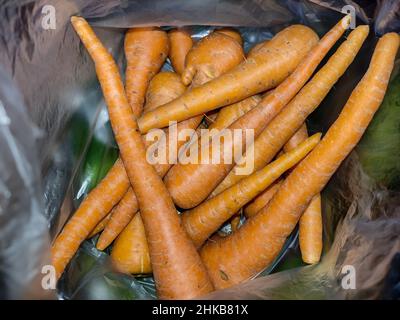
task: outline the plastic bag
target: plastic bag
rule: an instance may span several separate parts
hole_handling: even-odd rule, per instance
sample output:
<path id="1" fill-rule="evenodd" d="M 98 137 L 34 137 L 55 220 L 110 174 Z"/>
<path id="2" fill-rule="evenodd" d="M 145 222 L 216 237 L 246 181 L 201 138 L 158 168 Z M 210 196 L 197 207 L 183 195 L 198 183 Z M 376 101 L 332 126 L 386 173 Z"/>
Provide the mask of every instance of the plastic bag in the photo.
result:
<path id="1" fill-rule="evenodd" d="M 247 49 L 257 42 L 270 37 L 285 26 L 295 23 L 307 24 L 321 35 L 339 20 L 343 7 L 353 8 L 360 22 L 372 22 L 376 36 L 392 30 L 399 31 L 398 1 L 382 1 L 376 8 L 367 1 L 321 1 L 317 0 L 191 1 L 82 1 L 40 0 L 23 2 L 7 1 L 0 6 L 0 64 L 5 69 L 0 78 L 0 100 L 4 106 L 0 119 L 12 119 L 0 124 L 1 161 L 0 168 L 0 297 L 44 296 L 55 292 L 42 292 L 40 283 L 42 267 L 48 263 L 49 238 L 53 238 L 79 203 L 115 156 L 115 146 L 109 126 L 107 114 L 92 62 L 69 25 L 69 17 L 77 13 L 87 18 L 123 70 L 122 41 L 125 27 L 148 25 L 174 26 L 193 25 L 197 37 L 203 36 L 214 26 L 240 26 Z M 325 256 L 319 265 L 299 268 L 264 276 L 233 288 L 212 294 L 209 298 L 377 298 L 385 286 L 386 297 L 390 296 L 390 282 L 383 283 L 392 258 L 399 250 L 399 213 L 398 192 L 376 184 L 363 170 L 355 150 L 335 175 L 324 192 Z M 109 266 L 107 255 L 94 250 L 93 242 L 86 242 L 69 266 L 59 284 L 59 297 L 64 299 L 83 298 L 110 298 L 145 299 L 156 298 L 151 278 L 136 278 L 113 273 Z M 336 117 L 350 93 L 366 69 L 376 39 L 372 34 L 352 65 L 308 122 L 312 130 L 326 130 Z M 295 232 L 276 263 L 263 274 L 300 265 Z M 91 146 L 97 143 L 103 147 L 104 169 L 88 170 Z M 356 272 L 356 288 L 352 289 L 352 283 L 342 286 L 344 266 L 353 266 Z M 17 89 L 23 98 L 14 99 Z M 14 148 L 12 141 L 17 142 L 18 149 Z M 2 150 L 17 150 L 17 154 Z M 9 89 L 12 80 L 14 89 Z"/>

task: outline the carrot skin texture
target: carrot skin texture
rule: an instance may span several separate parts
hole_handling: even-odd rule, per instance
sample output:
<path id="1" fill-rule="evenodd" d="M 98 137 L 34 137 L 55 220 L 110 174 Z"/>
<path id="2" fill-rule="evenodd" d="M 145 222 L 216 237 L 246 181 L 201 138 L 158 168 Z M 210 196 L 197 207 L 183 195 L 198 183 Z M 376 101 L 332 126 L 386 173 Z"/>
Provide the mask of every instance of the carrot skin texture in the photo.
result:
<path id="1" fill-rule="evenodd" d="M 272 262 L 281 249 L 287 237 L 293 230 L 303 212 L 313 197 L 320 192 L 343 161 L 359 141 L 370 121 L 382 102 L 394 63 L 400 40 L 396 33 L 388 33 L 379 40 L 367 71 L 352 93 L 337 119 L 317 146 L 291 173 L 285 180 L 272 200 L 264 209 L 255 216 L 247 221 L 237 232 L 216 242 L 208 242 L 202 249 L 201 254 L 216 288 L 225 288 L 252 278 Z"/>
<path id="2" fill-rule="evenodd" d="M 103 231 L 110 219 L 112 214 L 113 210 L 108 214 L 100 221 L 89 235 L 87 238 L 91 238 L 99 233 Z"/>
<path id="3" fill-rule="evenodd" d="M 141 116 L 146 91 L 150 80 L 160 69 L 164 63 L 169 51 L 169 42 L 167 34 L 159 28 L 151 27 L 146 28 L 130 28 L 125 35 L 124 48 L 127 63 L 126 72 L 126 84 L 125 89 L 129 103 L 132 108 L 135 117 Z"/>
<path id="4" fill-rule="evenodd" d="M 323 244 L 322 237 L 322 225 L 321 198 L 320 194 L 316 194 L 301 216 L 299 222 L 299 243 L 303 262 L 310 264 L 313 264 L 319 262 L 321 256 Z M 284 152 L 287 152 L 294 149 L 294 148 L 308 137 L 308 133 L 306 124 L 303 124 L 300 128 L 288 141 L 283 148 Z"/>
<path id="5" fill-rule="evenodd" d="M 221 33 L 230 37 L 236 40 L 239 44 L 241 47 L 243 44 L 243 40 L 239 32 L 233 28 L 228 27 L 224 27 L 216 30 L 213 32 L 220 33 Z"/>
<path id="6" fill-rule="evenodd" d="M 139 118 L 138 123 L 140 130 L 144 133 L 153 128 L 162 128 L 167 126 L 169 121 L 174 120 L 179 122 L 192 117 L 244 99 L 245 98 L 266 90 L 281 82 L 287 77 L 288 73 L 292 72 L 303 57 L 317 42 L 317 36 L 312 30 L 307 27 L 298 25 L 294 25 L 283 30 L 268 43 L 273 47 L 281 47 L 280 51 L 265 50 L 264 54 L 248 60 L 244 62 L 234 69 L 224 75 L 201 86 L 190 90 L 179 98 L 146 114 Z"/>
<path id="7" fill-rule="evenodd" d="M 300 91 L 293 99 L 266 127 L 242 157 L 242 161 L 249 155 L 252 157 L 246 161 L 254 161 L 254 169 L 256 170 L 264 166 L 275 156 L 284 145 L 296 132 L 304 122 L 307 116 L 317 108 L 333 86 L 343 74 L 349 65 L 352 63 L 368 34 L 369 30 L 368 26 L 359 26 L 353 31 L 327 62 L 305 86 Z M 213 192 L 214 195 L 241 180 L 244 176 L 236 174 L 236 169 L 242 165 L 236 165 L 229 173 Z"/>
<path id="8" fill-rule="evenodd" d="M 162 105 L 169 102 L 183 94 L 186 90 L 186 86 L 182 82 L 179 75 L 173 72 L 165 71 L 164 72 L 160 72 L 153 77 L 149 83 L 146 94 L 146 102 L 144 106 L 143 113 L 153 110 Z"/>
<path id="9" fill-rule="evenodd" d="M 122 198 L 129 186 L 129 181 L 126 175 L 119 175 L 118 171 L 125 168 L 122 162 L 119 158 L 102 181 L 88 194 L 72 217 L 67 222 L 61 232 L 57 237 L 54 242 L 51 249 L 52 260 L 52 264 L 55 268 L 57 279 L 59 278 L 68 263 L 78 249 L 80 245 L 88 236 L 96 225 L 111 211 L 115 204 L 114 199 L 118 198 Z"/>
<path id="10" fill-rule="evenodd" d="M 213 32 L 196 43 L 188 53 L 185 60 L 185 68 L 182 74 L 182 82 L 186 85 L 192 84 L 193 86 L 197 87 L 204 84 L 226 72 L 226 70 L 230 70 L 240 64 L 244 59 L 244 53 L 242 48 L 234 38 L 221 33 Z M 176 119 L 179 120 L 186 120 L 184 119 Z M 194 116 L 200 113 L 192 115 Z"/>
<path id="11" fill-rule="evenodd" d="M 246 218 L 249 218 L 255 216 L 260 210 L 266 206 L 273 197 L 279 188 L 283 181 L 284 180 L 277 180 L 276 182 L 267 188 L 249 203 L 244 209 L 244 213 Z"/>
<path id="12" fill-rule="evenodd" d="M 265 127 L 299 91 L 310 77 L 329 50 L 345 31 L 345 27 L 342 23 L 345 19 L 349 22 L 347 17 L 343 19 L 320 40 L 316 45 L 299 64 L 295 70 L 277 87 L 264 97 L 258 105 L 231 124 L 227 129 L 254 129 L 254 138 L 259 135 Z M 195 207 L 210 195 L 210 194 L 227 175 L 235 164 L 187 164 L 183 165 L 179 163 L 173 166 L 164 179 L 168 189 L 174 201 L 178 206 L 186 209 Z M 260 52 L 267 50 L 274 51 L 274 40 L 271 40 L 260 49 Z M 241 145 L 232 145 L 233 150 Z M 247 146 L 243 145 L 244 151 Z"/>
<path id="13" fill-rule="evenodd" d="M 303 262 L 310 264 L 319 263 L 323 247 L 323 239 L 322 241 L 323 228 L 321 208 L 321 196 L 319 193 L 314 196 L 305 210 L 301 216 L 299 220 L 299 237 L 300 249 L 302 257 Z"/>
<path id="14" fill-rule="evenodd" d="M 172 30 L 168 32 L 169 42 L 170 40 L 170 46 L 169 57 L 172 65 L 175 72 L 180 75 L 183 73 L 185 66 L 185 59 L 187 54 L 193 46 L 193 41 L 190 34 L 189 30 L 185 28 L 178 28 Z"/>
<path id="15" fill-rule="evenodd" d="M 187 299 L 205 294 L 213 290 L 206 270 L 195 248 L 180 224 L 180 219 L 166 188 L 154 169 L 146 160 L 146 151 L 141 135 L 124 91 L 122 80 L 115 62 L 96 36 L 87 22 L 82 18 L 72 17 L 71 22 L 95 63 L 97 73 L 108 108 L 110 120 L 114 133 L 129 180 L 137 197 L 148 242 L 154 276 L 158 295 L 160 299 Z"/>
<path id="16" fill-rule="evenodd" d="M 321 134 L 315 134 L 296 148 L 265 167 L 249 176 L 245 179 L 215 197 L 210 199 L 191 210 L 184 212 L 182 216 L 182 222 L 189 236 L 198 249 L 226 220 L 231 217 L 242 207 L 277 179 L 287 170 L 293 166 L 306 156 L 319 142 Z"/>
<path id="17" fill-rule="evenodd" d="M 141 218 L 140 213 L 137 213 L 117 238 L 111 252 L 112 263 L 116 270 L 123 273 L 132 274 L 148 274 L 152 272 L 149 250 L 146 238 L 145 231 Z"/>

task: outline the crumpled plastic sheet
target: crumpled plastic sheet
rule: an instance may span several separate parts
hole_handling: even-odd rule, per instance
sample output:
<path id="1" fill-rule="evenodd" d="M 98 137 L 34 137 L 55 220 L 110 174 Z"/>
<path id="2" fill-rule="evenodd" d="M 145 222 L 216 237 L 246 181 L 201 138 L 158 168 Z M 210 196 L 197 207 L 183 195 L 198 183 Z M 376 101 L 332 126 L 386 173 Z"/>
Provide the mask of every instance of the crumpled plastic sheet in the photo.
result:
<path id="1" fill-rule="evenodd" d="M 19 2 L 3 1 L 0 6 L 0 178 L 0 298 L 52 297 L 54 291 L 42 291 L 40 284 L 42 266 L 48 263 L 50 237 L 54 237 L 88 191 L 77 182 L 88 146 L 93 138 L 101 139 L 111 147 L 115 146 L 109 127 L 107 114 L 92 62 L 70 26 L 69 17 L 76 14 L 86 17 L 115 58 L 123 72 L 122 40 L 125 28 L 133 26 L 156 25 L 167 27 L 191 25 L 196 39 L 212 31 L 214 26 L 239 26 L 245 41 L 246 51 L 255 43 L 270 37 L 285 26 L 295 23 L 308 24 L 321 35 L 339 19 L 343 5 L 353 5 L 359 23 L 372 22 L 375 35 L 380 35 L 388 31 L 400 31 L 399 2 L 394 0 L 381 1 L 375 6 L 367 1 L 335 0 L 273 0 L 165 1 L 159 0 L 143 1 L 25 0 Z M 294 269 L 260 277 L 233 288 L 211 294 L 209 298 L 256 299 L 299 298 L 367 298 L 390 297 L 391 284 L 385 279 L 392 258 L 399 250 L 399 213 L 398 192 L 376 188 L 361 170 L 355 151 L 335 175 L 324 193 L 325 254 L 321 264 Z M 62 299 L 122 299 L 155 299 L 154 285 L 150 277 L 136 278 L 115 273 L 110 268 L 107 254 L 94 250 L 94 240 L 85 242 L 71 263 L 59 284 L 58 297 Z M 372 34 L 353 64 L 311 118 L 309 124 L 311 131 L 326 130 L 336 117 L 352 89 L 365 71 L 375 40 Z M 356 289 L 344 289 L 341 285 L 342 272 L 345 265 L 355 266 L 356 274 Z M 54 8 L 56 15 L 56 29 L 43 29 L 44 6 Z M 298 251 L 295 232 L 276 265 L 279 271 L 291 251 Z M 73 134 L 76 114 L 80 114 L 84 128 L 78 136 Z M 79 152 L 74 149 L 77 140 L 81 140 Z M 269 273 L 272 268 L 268 268 L 262 275 Z"/>

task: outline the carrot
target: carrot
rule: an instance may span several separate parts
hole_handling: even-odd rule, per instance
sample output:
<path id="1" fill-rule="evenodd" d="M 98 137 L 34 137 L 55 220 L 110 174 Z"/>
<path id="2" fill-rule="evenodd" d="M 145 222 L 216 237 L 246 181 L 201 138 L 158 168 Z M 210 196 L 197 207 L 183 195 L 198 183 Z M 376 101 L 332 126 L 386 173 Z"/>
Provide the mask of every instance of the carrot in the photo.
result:
<path id="1" fill-rule="evenodd" d="M 116 207 L 112 216 L 109 222 L 100 236 L 96 245 L 97 249 L 102 250 L 108 247 L 129 223 L 138 210 L 138 204 L 136 196 L 132 189 L 130 188 Z M 143 111 L 146 112 L 155 108 L 162 104 L 170 101 L 182 94 L 186 89 L 178 75 L 172 72 L 160 72 L 151 79 L 146 95 L 146 103 Z M 154 167 L 156 171 L 162 178 L 169 169 L 169 164 L 158 164 Z M 117 245 L 127 247 L 123 240 L 120 240 Z M 153 143 L 149 143 L 146 139 L 145 144 L 147 148 Z M 179 130 L 182 130 L 182 124 L 179 124 Z M 178 146 L 184 143 L 179 141 Z M 123 239 L 129 239 L 129 237 L 123 237 Z M 166 145 L 166 150 L 168 150 L 168 145 Z M 166 141 L 169 141 L 167 136 Z"/>
<path id="2" fill-rule="evenodd" d="M 185 28 L 179 28 L 169 31 L 168 34 L 170 45 L 169 58 L 174 69 L 176 73 L 180 75 L 183 73 L 185 66 L 185 59 L 187 54 L 193 45 L 193 41 L 190 34 L 189 30 Z"/>
<path id="3" fill-rule="evenodd" d="M 99 250 L 103 250 L 108 247 L 129 223 L 135 215 L 139 209 L 138 201 L 136 196 L 132 188 L 129 188 L 127 192 L 118 204 L 114 209 L 110 219 L 100 236 L 96 244 L 96 248 Z"/>
<path id="4" fill-rule="evenodd" d="M 134 194 L 131 190 L 121 201 L 122 208 L 118 207 L 112 218 L 100 237 L 97 243 L 97 248 L 102 250 L 111 244 L 111 243 L 125 227 L 129 222 L 137 210 L 137 201 Z M 149 86 L 146 106 L 150 98 L 151 108 L 155 107 L 162 101 L 167 102 L 181 94 L 184 86 L 176 80 L 172 73 L 161 73 L 154 77 Z M 199 45 L 192 48 L 190 52 L 192 57 L 196 62 L 196 57 L 203 57 L 207 62 L 207 55 L 210 62 L 208 66 L 214 70 L 216 77 L 240 63 L 242 56 L 238 60 L 236 55 L 231 58 L 227 57 L 221 57 L 214 55 L 217 51 L 212 47 L 209 48 L 208 52 L 204 52 L 204 45 Z M 198 116 L 181 122 L 177 124 L 176 132 L 178 133 L 185 129 L 194 129 L 199 125 L 202 120 L 202 116 Z M 163 177 L 172 165 L 168 163 L 157 163 L 153 166 L 158 174 Z M 162 145 L 158 144 L 158 151 L 166 154 L 167 159 L 169 159 L 169 134 L 167 131 L 166 140 L 168 142 Z M 203 81 L 209 81 L 206 77 L 197 78 L 197 73 L 191 86 L 195 86 Z M 234 51 L 237 49 L 237 45 L 234 41 L 230 39 L 230 44 Z M 177 150 L 188 141 L 177 141 Z M 213 39 L 206 42 L 210 45 L 215 44 Z M 124 247 L 129 247 L 120 240 L 119 244 Z M 199 65 L 197 70 L 202 70 L 203 66 Z M 145 112 L 150 111 L 145 105 Z M 210 60 L 212 56 L 215 60 Z M 123 239 L 129 239 L 128 236 Z"/>
<path id="5" fill-rule="evenodd" d="M 266 206 L 273 197 L 279 188 L 282 183 L 283 180 L 278 180 L 273 184 L 271 185 L 249 203 L 244 209 L 244 213 L 246 218 L 249 218 L 256 215 L 260 210 Z"/>
<path id="6" fill-rule="evenodd" d="M 100 221 L 89 235 L 87 238 L 89 238 L 88 239 L 93 237 L 99 233 L 103 231 L 110 219 L 112 214 L 113 210 L 108 214 Z"/>
<path id="7" fill-rule="evenodd" d="M 125 89 L 129 103 L 132 108 L 135 117 L 141 116 L 144 99 L 148 84 L 151 79 L 161 68 L 167 56 L 169 48 L 169 42 L 166 32 L 154 27 L 149 27 L 145 28 L 131 28 L 126 32 L 124 47 L 127 64 L 126 71 L 126 85 Z"/>
<path id="8" fill-rule="evenodd" d="M 185 68 L 182 74 L 182 81 L 185 85 L 189 85 L 191 83 L 195 86 L 202 85 L 224 73 L 220 70 L 229 70 L 236 66 L 243 61 L 244 57 L 243 49 L 235 39 L 222 33 L 213 32 L 196 43 L 186 56 L 185 64 Z M 177 119 L 178 121 L 188 119 Z M 198 113 L 192 115 L 194 116 L 200 114 Z"/>
<path id="9" fill-rule="evenodd" d="M 241 161 L 253 161 L 255 170 L 265 166 L 279 151 L 283 146 L 295 133 L 301 126 L 309 114 L 315 110 L 347 68 L 351 64 L 368 34 L 369 29 L 368 26 L 360 26 L 350 33 L 350 34 L 328 61 L 306 85 L 301 90 L 296 96 L 266 127 L 242 157 Z M 212 193 L 214 195 L 241 180 L 244 176 L 236 173 L 242 165 L 238 163 Z"/>
<path id="10" fill-rule="evenodd" d="M 191 298 L 205 294 L 213 290 L 206 270 L 196 250 L 181 225 L 173 203 L 164 184 L 152 166 L 147 162 L 145 147 L 131 108 L 125 94 L 123 84 L 116 65 L 112 57 L 101 43 L 87 22 L 83 18 L 71 17 L 73 26 L 95 63 L 96 71 L 108 109 L 111 124 L 129 180 L 137 197 L 148 242 L 153 272 L 159 298 L 164 299 L 178 299 Z"/>
<path id="11" fill-rule="evenodd" d="M 137 274 L 148 274 L 152 272 L 149 250 L 146 238 L 144 226 L 139 213 L 137 213 L 130 222 L 117 238 L 111 252 L 111 260 L 113 265 L 119 272 Z"/>
<path id="12" fill-rule="evenodd" d="M 174 120 L 178 122 L 236 102 L 268 89 L 283 81 L 295 68 L 306 54 L 317 43 L 317 36 L 310 28 L 300 25 L 293 25 L 278 33 L 266 46 L 272 49 L 265 50 L 263 54 L 244 62 L 229 72 L 201 86 L 191 89 L 179 98 L 152 111 L 139 118 L 138 123 L 141 132 L 145 133 L 154 128 L 166 127 L 170 121 Z M 190 79 L 196 71 L 186 65 L 188 71 L 182 75 Z M 223 47 L 222 53 L 226 56 L 226 51 Z M 230 40 L 225 35 L 224 40 Z M 189 58 L 188 54 L 187 63 Z"/>
<path id="13" fill-rule="evenodd" d="M 312 264 L 319 262 L 322 251 L 322 223 L 321 202 L 321 198 L 320 194 L 316 194 L 301 216 L 299 223 L 299 240 L 302 259 L 305 263 Z M 295 148 L 303 141 L 308 138 L 308 134 L 306 124 L 303 124 L 300 128 L 289 140 L 282 149 L 287 152 Z"/>
<path id="14" fill-rule="evenodd" d="M 258 43 L 251 48 L 247 54 L 247 58 L 251 58 L 255 56 L 265 44 L 269 42 L 269 39 L 266 40 L 262 42 Z"/>
<path id="15" fill-rule="evenodd" d="M 290 76 L 269 94 L 265 96 L 257 106 L 245 114 L 228 127 L 228 130 L 237 129 L 241 130 L 250 129 L 254 130 L 254 137 L 257 137 L 265 127 L 296 94 L 313 73 L 323 58 L 329 50 L 345 31 L 345 26 L 343 22 L 349 22 L 349 16 L 346 16 L 320 40 L 313 50 L 311 50 Z M 164 180 L 171 195 L 175 203 L 182 208 L 191 208 L 201 203 L 226 176 L 234 165 L 233 163 L 228 163 L 212 164 L 210 160 L 209 163 L 191 164 L 184 164 L 179 163 L 171 168 Z M 278 34 L 262 48 L 266 51 L 279 51 L 274 40 L 280 35 Z M 221 152 L 220 158 L 223 158 L 222 150 L 232 146 L 232 155 L 241 144 L 233 144 L 230 146 L 224 145 L 224 148 L 220 148 Z M 242 143 L 243 150 L 247 147 Z M 302 54 L 306 53 L 303 49 Z"/>
<path id="16" fill-rule="evenodd" d="M 343 161 L 357 144 L 381 103 L 384 97 L 400 41 L 399 36 L 395 33 L 388 33 L 379 40 L 366 73 L 353 91 L 339 116 L 318 145 L 291 173 L 285 180 L 267 207 L 250 219 L 236 232 L 229 236 L 214 242 L 209 242 L 202 248 L 201 255 L 207 267 L 216 288 L 225 288 L 244 281 L 255 276 L 273 261 L 281 249 L 287 237 L 291 233 L 304 210 L 314 196 L 320 192 Z M 251 250 L 248 249 L 251 242 Z"/>
<path id="17" fill-rule="evenodd" d="M 213 32 L 220 33 L 221 33 L 230 37 L 236 40 L 239 44 L 241 47 L 243 44 L 243 40 L 239 32 L 233 28 L 228 27 L 224 27 L 224 28 L 217 29 Z"/>
<path id="18" fill-rule="evenodd" d="M 239 118 L 252 109 L 261 101 L 261 97 L 258 95 L 254 95 L 243 100 L 228 106 L 221 108 L 215 120 L 210 124 L 209 129 L 221 129 L 226 128 Z"/>
<path id="19" fill-rule="evenodd" d="M 192 240 L 196 247 L 200 247 L 208 237 L 212 235 L 220 226 L 242 207 L 282 175 L 286 171 L 306 156 L 318 143 L 320 139 L 321 134 L 316 134 L 303 143 L 297 148 L 284 155 L 262 169 L 254 173 L 215 197 L 210 199 L 191 210 L 184 212 L 182 216 L 182 222 L 189 236 Z"/>
<path id="20" fill-rule="evenodd" d="M 186 89 L 186 86 L 182 82 L 179 75 L 173 72 L 169 72 L 161 72 L 155 75 L 150 82 L 146 94 L 146 102 L 143 111 L 144 113 L 155 109 L 160 106 L 178 97 L 184 93 Z"/>
<path id="21" fill-rule="evenodd" d="M 93 189 L 83 201 L 77 210 L 65 225 L 63 229 L 54 242 L 51 250 L 52 258 L 52 263 L 56 271 L 57 279 L 59 277 L 72 257 L 78 249 L 80 245 L 88 236 L 94 228 L 111 210 L 115 204 L 115 199 L 121 199 L 129 186 L 129 181 L 126 175 L 117 174 L 120 170 L 124 170 L 124 165 L 119 158 L 102 181 Z"/>

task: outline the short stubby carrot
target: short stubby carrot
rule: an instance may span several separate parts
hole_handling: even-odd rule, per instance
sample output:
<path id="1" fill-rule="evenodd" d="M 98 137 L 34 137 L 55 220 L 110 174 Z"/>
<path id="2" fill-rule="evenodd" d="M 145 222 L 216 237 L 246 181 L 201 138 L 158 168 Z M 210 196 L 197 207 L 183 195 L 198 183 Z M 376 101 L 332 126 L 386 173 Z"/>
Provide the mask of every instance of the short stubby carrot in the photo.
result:
<path id="1" fill-rule="evenodd" d="M 193 86 L 197 87 L 204 84 L 226 72 L 226 70 L 230 70 L 240 64 L 244 59 L 244 51 L 240 44 L 233 38 L 222 33 L 214 32 L 198 41 L 188 53 L 185 60 L 185 68 L 182 74 L 182 82 L 186 85 L 193 84 Z M 184 119 L 175 119 L 178 120 L 186 120 Z"/>
<path id="2" fill-rule="evenodd" d="M 226 221 L 241 208 L 276 180 L 286 171 L 297 163 L 302 159 L 318 144 L 321 134 L 315 134 L 296 148 L 280 157 L 275 161 L 244 179 L 238 183 L 215 197 L 208 200 L 191 210 L 184 212 L 182 216 L 182 222 L 189 236 L 197 247 L 200 247 L 204 242 L 210 236 Z"/>
<path id="3" fill-rule="evenodd" d="M 359 26 L 349 34 L 348 38 L 340 46 L 327 62 L 301 90 L 283 110 L 271 121 L 248 149 L 239 162 L 244 163 L 247 161 L 254 163 L 254 170 L 261 168 L 271 160 L 303 124 L 307 116 L 313 112 L 319 105 L 348 67 L 352 63 L 368 34 L 369 30 L 368 26 Z M 243 165 L 238 163 L 212 193 L 213 196 L 245 177 L 237 170 Z"/>
<path id="4" fill-rule="evenodd" d="M 209 242 L 201 249 L 201 256 L 208 269 L 214 284 L 217 289 L 225 288 L 247 280 L 255 276 L 272 262 L 282 248 L 287 237 L 293 230 L 305 209 L 314 196 L 320 192 L 343 161 L 359 141 L 383 100 L 394 64 L 400 41 L 399 36 L 395 33 L 387 33 L 379 40 L 374 51 L 368 70 L 353 91 L 339 116 L 318 145 L 314 149 L 290 174 L 285 180 L 269 204 L 255 216 L 251 218 L 236 232 L 231 235 L 213 242 Z"/>
<path id="5" fill-rule="evenodd" d="M 131 28 L 126 32 L 124 46 L 126 61 L 127 65 L 125 74 L 126 82 L 125 88 L 129 103 L 131 105 L 134 115 L 137 117 L 141 115 L 144 102 L 144 99 L 148 84 L 151 79 L 161 68 L 168 54 L 169 44 L 167 33 L 156 27 L 146 27 L 144 28 Z"/>
<path id="6" fill-rule="evenodd" d="M 170 44 L 169 58 L 175 72 L 180 75 L 183 73 L 185 66 L 185 59 L 187 54 L 193 45 L 193 41 L 191 37 L 190 30 L 186 28 L 178 28 L 170 31 L 168 33 Z"/>
<path id="7" fill-rule="evenodd" d="M 302 54 L 307 54 L 292 73 L 277 87 L 265 96 L 258 105 L 238 119 L 227 128 L 229 130 L 235 129 L 240 130 L 244 133 L 246 129 L 253 130 L 255 138 L 259 135 L 265 127 L 299 91 L 310 77 L 329 50 L 341 36 L 344 33 L 346 26 L 345 22 L 349 23 L 349 17 L 346 16 L 334 27 L 317 43 L 313 49 L 309 48 L 309 53 L 303 51 Z M 178 206 L 186 209 L 194 207 L 207 198 L 210 194 L 225 177 L 234 166 L 234 162 L 214 164 L 209 158 L 208 163 L 192 164 L 183 164 L 179 163 L 171 168 L 164 180 L 171 195 Z M 224 147 L 220 147 L 220 159 L 224 158 L 223 151 L 231 147 L 232 154 L 235 154 L 235 150 L 245 150 L 247 146 L 243 143 L 247 140 L 244 137 L 236 143 L 229 144 L 225 142 Z M 279 47 L 276 49 L 274 40 L 279 34 L 263 46 L 259 51 L 279 51 Z M 307 40 L 313 42 L 317 39 L 313 37 Z"/>
<path id="8" fill-rule="evenodd" d="M 187 299 L 203 295 L 213 290 L 209 277 L 196 249 L 183 228 L 173 203 L 164 184 L 152 166 L 147 162 L 145 147 L 133 113 L 126 96 L 122 80 L 116 63 L 97 37 L 87 22 L 82 18 L 72 17 L 71 21 L 75 30 L 95 63 L 96 71 L 108 109 L 111 124 L 124 166 L 138 201 L 148 243 L 154 277 L 158 295 L 160 299 Z"/>
<path id="9" fill-rule="evenodd" d="M 263 50 L 263 54 L 258 55 L 252 59 L 248 59 L 229 72 L 205 84 L 190 90 L 179 98 L 144 115 L 138 119 L 139 128 L 143 134 L 154 128 L 162 128 L 168 126 L 169 121 L 182 121 L 207 112 L 239 101 L 273 87 L 283 81 L 296 67 L 302 59 L 317 42 L 319 37 L 309 28 L 301 25 L 293 25 L 279 32 L 264 48 L 271 48 Z"/>
<path id="10" fill-rule="evenodd" d="M 243 40 L 239 31 L 233 28 L 229 27 L 225 27 L 217 29 L 213 32 L 220 33 L 221 33 L 230 37 L 236 40 L 239 44 L 241 47 L 243 44 Z"/>
<path id="11" fill-rule="evenodd" d="M 262 42 L 258 43 L 251 48 L 247 54 L 247 58 L 250 58 L 255 56 L 266 43 L 268 43 L 269 39 L 267 39 Z"/>
<path id="12" fill-rule="evenodd" d="M 123 273 L 134 274 L 148 274 L 152 272 L 149 250 L 146 238 L 145 231 L 141 218 L 140 213 L 137 213 L 117 238 L 111 250 L 111 261 L 116 270 Z"/>
<path id="13" fill-rule="evenodd" d="M 174 72 L 164 71 L 165 72 L 160 72 L 153 77 L 148 86 L 146 94 L 146 101 L 143 110 L 144 113 L 153 110 L 162 105 L 169 102 L 183 94 L 186 90 L 186 86 L 182 82 L 180 76 Z"/>

